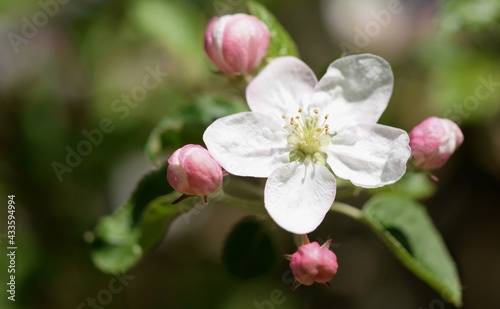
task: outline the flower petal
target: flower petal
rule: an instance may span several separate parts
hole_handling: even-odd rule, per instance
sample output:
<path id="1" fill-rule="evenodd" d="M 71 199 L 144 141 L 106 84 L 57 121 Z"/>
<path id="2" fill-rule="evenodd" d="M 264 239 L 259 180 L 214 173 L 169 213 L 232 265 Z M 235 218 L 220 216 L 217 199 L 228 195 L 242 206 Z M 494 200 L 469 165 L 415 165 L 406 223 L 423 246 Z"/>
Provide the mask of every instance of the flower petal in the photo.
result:
<path id="1" fill-rule="evenodd" d="M 275 170 L 268 179 L 265 188 L 265 206 L 270 215 L 277 224 L 284 229 L 292 233 L 299 234 L 306 234 L 311 232 L 317 228 L 320 224 L 329 210 L 334 200 L 336 193 L 336 184 L 335 179 L 331 172 L 323 165 L 309 163 L 305 164 L 294 161 Z"/>
<path id="2" fill-rule="evenodd" d="M 217 120 L 208 127 L 203 136 L 204 141 L 212 157 L 227 171 L 232 174 L 241 176 L 264 177 L 268 177 L 278 167 L 289 162 L 289 151 L 287 141 L 287 131 L 283 129 L 282 124 L 274 118 L 264 114 L 249 112 L 245 112 L 224 117 Z"/>
<path id="3" fill-rule="evenodd" d="M 404 130 L 377 124 L 361 124 L 340 130 L 332 139 L 332 143 L 323 150 L 328 154 L 327 161 L 333 171 L 338 177 L 350 180 L 353 184 L 361 187 L 370 188 L 378 187 L 393 183 L 400 179 L 404 174 L 406 170 L 406 165 L 411 153 L 408 134 Z"/>
<path id="4" fill-rule="evenodd" d="M 383 59 L 377 56 L 369 54 L 363 54 L 344 57 L 333 62 L 329 67 L 326 73 L 321 79 L 315 88 L 312 102 L 312 106 L 317 108 L 326 114 L 330 114 L 329 122 L 332 130 L 333 131 L 347 125 L 358 122 L 367 123 L 376 123 L 387 106 L 393 89 L 393 74 L 390 65 Z"/>
<path id="5" fill-rule="evenodd" d="M 225 31 L 222 45 L 224 58 L 229 67 L 238 72 L 249 73 L 260 66 L 267 54 L 269 43 L 269 31 L 264 23 L 254 16 L 243 14 L 235 14 L 233 19 L 228 22 L 226 26 L 228 30 Z"/>
<path id="6" fill-rule="evenodd" d="M 222 52 L 222 41 L 227 22 L 235 17 L 228 15 L 221 17 L 215 17 L 211 19 L 207 27 L 205 34 L 204 47 L 209 57 L 221 71 L 227 74 L 231 74 L 233 72 L 228 65 L 224 60 Z"/>
<path id="7" fill-rule="evenodd" d="M 299 59 L 294 57 L 280 57 L 272 61 L 251 81 L 246 90 L 246 98 L 249 106 L 252 111 L 264 113 L 279 117 L 283 114 L 289 115 L 297 113 L 298 108 L 304 106 L 311 98 L 314 88 L 317 83 L 317 78 L 311 69 L 303 62 Z"/>

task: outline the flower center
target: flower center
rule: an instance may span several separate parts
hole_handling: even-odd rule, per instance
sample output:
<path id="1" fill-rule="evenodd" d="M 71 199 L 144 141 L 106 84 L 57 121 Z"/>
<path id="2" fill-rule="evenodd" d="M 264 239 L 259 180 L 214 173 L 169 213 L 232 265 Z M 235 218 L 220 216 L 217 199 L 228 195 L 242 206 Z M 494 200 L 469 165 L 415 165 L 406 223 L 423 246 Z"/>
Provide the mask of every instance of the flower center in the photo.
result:
<path id="1" fill-rule="evenodd" d="M 290 118 L 286 115 L 282 115 L 282 117 L 286 123 L 284 129 L 288 131 L 289 135 L 287 139 L 288 144 L 294 147 L 294 149 L 290 155 L 290 160 L 293 161 L 298 160 L 303 161 L 308 157 L 312 158 L 315 164 L 316 163 L 326 164 L 326 154 L 320 150 L 320 147 L 328 145 L 331 140 L 331 136 L 329 132 L 329 126 L 326 122 L 329 116 L 328 114 L 322 117 L 317 109 L 313 109 L 314 116 L 302 116 L 303 109 L 299 108 L 296 116 Z"/>

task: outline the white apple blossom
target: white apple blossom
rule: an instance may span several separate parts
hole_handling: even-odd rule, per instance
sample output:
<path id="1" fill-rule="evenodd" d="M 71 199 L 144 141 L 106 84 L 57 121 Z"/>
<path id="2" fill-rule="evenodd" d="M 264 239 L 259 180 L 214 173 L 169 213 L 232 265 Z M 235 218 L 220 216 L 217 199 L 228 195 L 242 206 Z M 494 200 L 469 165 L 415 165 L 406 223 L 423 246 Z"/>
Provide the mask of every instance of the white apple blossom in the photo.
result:
<path id="1" fill-rule="evenodd" d="M 366 188 L 378 187 L 393 183 L 400 179 L 406 171 L 406 163 L 410 155 L 409 138 L 405 131 L 376 123 L 387 106 L 393 87 L 393 75 L 389 64 L 378 56 L 364 54 L 340 58 L 331 64 L 322 79 L 318 82 L 312 70 L 298 58 L 284 57 L 273 60 L 247 87 L 246 98 L 251 111 L 228 116 L 217 120 L 207 128 L 203 137 L 209 151 L 227 172 L 241 176 L 268 177 L 264 193 L 264 200 L 267 211 L 277 224 L 287 231 L 298 234 L 305 234 L 315 230 L 324 218 L 334 200 L 336 193 L 336 182 L 331 170 L 338 177 L 349 180 L 355 185 Z"/>

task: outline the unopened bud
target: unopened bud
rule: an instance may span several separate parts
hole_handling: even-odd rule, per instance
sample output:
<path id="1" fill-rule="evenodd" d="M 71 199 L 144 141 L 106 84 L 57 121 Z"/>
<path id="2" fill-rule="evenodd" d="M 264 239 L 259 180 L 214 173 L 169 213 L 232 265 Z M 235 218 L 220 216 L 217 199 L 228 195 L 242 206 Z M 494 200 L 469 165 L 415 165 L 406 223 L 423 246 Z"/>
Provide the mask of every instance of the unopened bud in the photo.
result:
<path id="1" fill-rule="evenodd" d="M 410 145 L 412 152 L 412 158 L 413 162 L 417 167 L 428 170 L 437 169 L 444 165 L 459 146 L 463 143 L 464 137 L 459 127 L 452 120 L 435 117 L 430 117 L 425 120 L 414 128 L 410 133 Z"/>
<path id="2" fill-rule="evenodd" d="M 316 242 L 306 243 L 299 247 L 298 251 L 288 257 L 290 261 L 290 268 L 296 280 L 296 282 L 292 288 L 295 289 L 299 284 L 307 285 L 311 285 L 314 283 L 322 283 L 326 284 L 333 279 L 338 269 L 337 256 L 328 248 L 332 240 L 328 240 L 325 244 L 321 246 Z"/>
<path id="3" fill-rule="evenodd" d="M 266 25 L 256 17 L 245 14 L 237 14 L 233 15 L 226 15 L 219 18 L 213 18 L 209 23 L 206 30 L 204 45 L 207 54 L 214 64 L 225 74 L 233 77 L 236 76 L 249 74 L 261 65 L 266 56 L 270 40 L 269 31 Z"/>
<path id="4" fill-rule="evenodd" d="M 222 169 L 218 162 L 213 159 L 209 153 L 208 150 L 198 145 L 188 144 L 175 151 L 168 160 L 167 179 L 170 185 L 177 191 L 186 195 L 206 196 L 216 191 L 221 186 L 223 177 L 222 173 Z"/>

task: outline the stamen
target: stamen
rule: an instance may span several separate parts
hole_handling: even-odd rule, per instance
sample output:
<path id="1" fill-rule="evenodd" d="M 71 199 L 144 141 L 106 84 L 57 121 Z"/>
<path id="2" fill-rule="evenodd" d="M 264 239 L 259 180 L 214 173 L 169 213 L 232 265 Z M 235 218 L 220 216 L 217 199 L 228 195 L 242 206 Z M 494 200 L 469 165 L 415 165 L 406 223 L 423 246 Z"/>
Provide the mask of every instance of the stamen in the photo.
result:
<path id="1" fill-rule="evenodd" d="M 282 117 L 285 122 L 284 129 L 288 131 L 289 136 L 288 141 L 289 145 L 293 146 L 296 152 L 304 154 L 303 156 L 315 155 L 323 152 L 319 149 L 330 142 L 329 126 L 326 122 L 329 116 L 328 114 L 320 117 L 320 113 L 318 109 L 313 109 L 313 114 L 311 115 L 308 113 L 303 117 L 302 113 L 303 109 L 299 107 L 298 110 L 298 114 L 290 117 L 282 113 Z"/>

